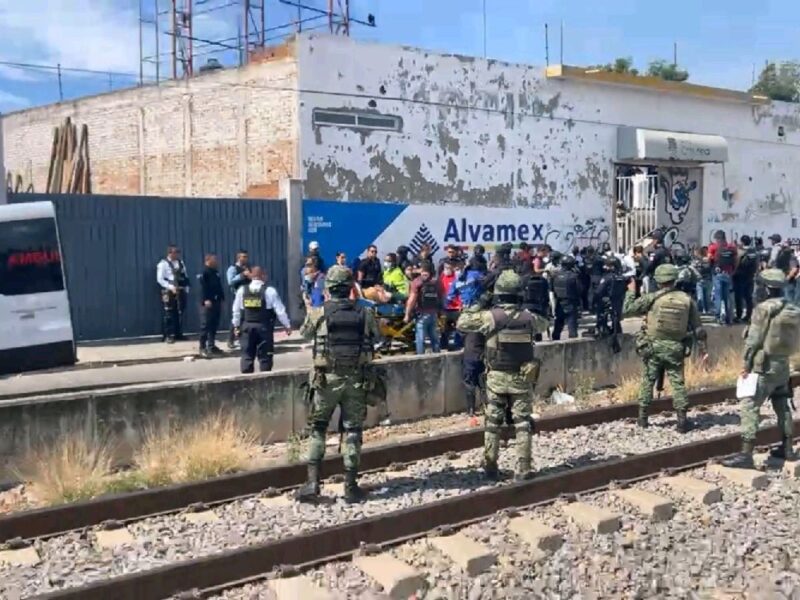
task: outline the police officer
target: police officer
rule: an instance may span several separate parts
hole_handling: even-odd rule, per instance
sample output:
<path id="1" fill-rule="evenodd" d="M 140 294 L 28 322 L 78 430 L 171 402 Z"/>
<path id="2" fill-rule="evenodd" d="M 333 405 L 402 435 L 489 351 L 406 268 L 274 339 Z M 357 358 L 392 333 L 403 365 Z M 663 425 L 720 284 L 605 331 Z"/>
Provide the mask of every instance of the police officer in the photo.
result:
<path id="1" fill-rule="evenodd" d="M 734 322 L 738 323 L 742 321 L 749 322 L 753 311 L 753 304 L 755 277 L 759 270 L 760 258 L 759 253 L 753 245 L 750 236 L 742 235 L 740 239 L 739 257 L 738 264 L 732 276 L 732 284 L 734 295 L 735 314 Z"/>
<path id="2" fill-rule="evenodd" d="M 549 282 L 544 276 L 544 272 L 536 272 L 531 269 L 528 273 L 524 275 L 520 274 L 522 289 L 521 304 L 523 308 L 544 318 L 549 320 L 550 316 L 549 289 Z M 540 333 L 536 333 L 536 342 L 541 341 L 542 337 Z"/>
<path id="3" fill-rule="evenodd" d="M 242 373 L 252 373 L 254 369 L 254 360 L 258 359 L 260 371 L 271 371 L 273 366 L 274 342 L 274 329 L 276 318 L 283 326 L 288 337 L 291 333 L 290 322 L 284 305 L 274 287 L 266 285 L 266 276 L 262 267 L 254 267 L 251 271 L 252 282 L 238 289 L 233 305 L 233 324 L 241 338 L 241 350 L 240 369 Z"/>
<path id="4" fill-rule="evenodd" d="M 515 266 L 511 257 L 511 253 L 513 248 L 512 244 L 508 243 L 503 243 L 497 249 L 489 264 L 489 270 L 482 282 L 483 290 L 492 291 L 499 276 L 504 270 L 513 270 Z"/>
<path id="5" fill-rule="evenodd" d="M 218 268 L 217 256 L 212 253 L 205 256 L 205 267 L 203 273 L 199 276 L 201 292 L 201 332 L 199 340 L 199 347 L 200 355 L 204 358 L 211 358 L 216 354 L 222 354 L 221 350 L 215 344 L 216 335 L 221 315 L 222 305 L 224 301 L 224 291 Z"/>
<path id="6" fill-rule="evenodd" d="M 604 272 L 594 291 L 593 303 L 596 314 L 597 335 L 601 336 L 610 335 L 616 336 L 622 333 L 620 321 L 622 317 L 622 312 L 626 289 L 627 279 L 621 275 L 622 267 L 620 260 L 612 254 L 603 258 Z M 618 340 L 615 340 L 615 351 L 618 347 Z"/>
<path id="7" fill-rule="evenodd" d="M 792 397 L 789 357 L 795 352 L 800 334 L 800 309 L 783 299 L 783 289 L 786 284 L 786 277 L 782 270 L 773 268 L 763 271 L 759 276 L 759 281 L 767 289 L 768 299 L 760 303 L 753 312 L 751 323 L 746 333 L 742 371 L 742 377 L 753 373 L 758 375 L 755 395 L 741 399 L 740 409 L 742 433 L 742 452 L 729 463 L 733 466 L 753 468 L 752 455 L 758 430 L 761 405 L 769 398 L 777 417 L 778 428 L 782 431 L 782 443 L 770 453 L 775 458 L 794 459 L 792 443 L 793 423 L 789 402 Z"/>
<path id="8" fill-rule="evenodd" d="M 182 332 L 182 319 L 186 308 L 188 292 L 190 288 L 188 274 L 184 263 L 180 257 L 180 249 L 171 243 L 167 249 L 167 256 L 157 264 L 157 282 L 160 288 L 163 311 L 162 322 L 162 335 L 169 344 L 185 339 Z"/>
<path id="9" fill-rule="evenodd" d="M 362 500 L 365 494 L 357 484 L 362 438 L 362 430 L 367 410 L 367 394 L 376 384 L 372 371 L 366 367 L 373 361 L 373 344 L 378 341 L 380 334 L 373 313 L 349 299 L 354 283 L 350 269 L 336 266 L 330 268 L 326 276 L 326 302 L 322 308 L 311 308 L 300 330 L 305 338 L 313 340 L 313 370 L 311 374 L 311 385 L 314 392 L 309 416 L 310 434 L 307 483 L 297 492 L 296 498 L 301 501 L 315 500 L 320 490 L 320 465 L 325 453 L 326 433 L 332 414 L 337 406 L 341 408 L 344 433 L 345 500 L 350 503 Z"/>
<path id="10" fill-rule="evenodd" d="M 251 281 L 251 275 L 249 265 L 249 256 L 246 250 L 240 249 L 237 253 L 235 261 L 233 265 L 229 266 L 226 272 L 226 280 L 231 293 L 231 297 L 235 297 L 239 288 L 248 285 Z M 233 349 L 236 341 L 235 328 L 232 323 L 227 345 L 229 349 Z"/>
<path id="11" fill-rule="evenodd" d="M 570 339 L 577 338 L 578 334 L 578 317 L 580 312 L 581 298 L 581 289 L 574 256 L 566 255 L 560 258 L 560 266 L 552 273 L 552 286 L 555 299 L 555 318 L 552 336 L 552 340 L 559 340 L 565 323 L 567 324 Z"/>
<path id="12" fill-rule="evenodd" d="M 534 357 L 534 335 L 547 328 L 547 321 L 519 307 L 521 283 L 518 275 L 509 269 L 499 275 L 494 288 L 494 306 L 486 311 L 474 305 L 463 312 L 457 321 L 457 328 L 464 333 L 481 333 L 486 336 L 486 349 L 485 353 L 487 397 L 485 419 L 484 469 L 488 478 L 497 480 L 500 431 L 509 405 L 515 429 L 517 458 L 515 473 L 515 478 L 524 479 L 529 474 L 531 466 L 532 396 L 538 376 L 538 362 Z"/>
<path id="13" fill-rule="evenodd" d="M 624 317 L 645 316 L 642 330 L 636 337 L 637 352 L 644 361 L 644 371 L 639 400 L 639 414 L 638 425 L 644 428 L 648 427 L 648 408 L 653 399 L 653 388 L 663 372 L 669 378 L 673 392 L 673 405 L 677 415 L 677 432 L 684 433 L 689 430 L 690 424 L 687 418 L 688 401 L 684 378 L 684 364 L 687 342 L 692 332 L 697 340 L 703 362 L 707 362 L 706 345 L 706 333 L 701 324 L 697 306 L 692 298 L 674 287 L 679 272 L 677 266 L 670 264 L 662 264 L 655 271 L 654 278 L 660 289 L 654 293 L 635 298 L 635 282 L 630 282 L 624 304 Z"/>
<path id="14" fill-rule="evenodd" d="M 696 299 L 697 286 L 701 279 L 699 271 L 693 266 L 689 257 L 682 249 L 673 249 L 672 254 L 675 266 L 678 268 L 678 275 L 675 284 L 675 288 L 685 293 Z"/>

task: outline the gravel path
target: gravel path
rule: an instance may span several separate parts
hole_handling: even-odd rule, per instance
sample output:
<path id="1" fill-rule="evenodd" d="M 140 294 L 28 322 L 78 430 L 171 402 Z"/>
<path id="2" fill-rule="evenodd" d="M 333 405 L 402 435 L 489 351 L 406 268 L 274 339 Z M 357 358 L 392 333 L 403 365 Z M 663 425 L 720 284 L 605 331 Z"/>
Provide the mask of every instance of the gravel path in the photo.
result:
<path id="1" fill-rule="evenodd" d="M 93 531 L 72 534 L 35 544 L 42 562 L 32 567 L 0 566 L 0 597 L 22 597 L 159 566 L 248 544 L 252 544 L 434 501 L 488 487 L 479 470 L 481 450 L 477 449 L 461 454 L 465 464 L 454 467 L 448 459 L 440 457 L 420 461 L 410 466 L 411 477 L 389 481 L 384 473 L 368 475 L 361 481 L 373 488 L 369 502 L 359 505 L 347 505 L 327 490 L 328 502 L 317 506 L 292 503 L 284 506 L 265 506 L 257 497 L 222 505 L 214 510 L 220 519 L 213 523 L 195 524 L 178 515 L 148 519 L 128 526 L 135 540 L 133 544 L 102 550 L 95 549 Z M 674 415 L 652 417 L 653 426 L 644 434 L 633 423 L 622 421 L 543 434 L 534 439 L 534 468 L 540 471 L 554 471 L 620 456 L 646 452 L 678 444 L 733 433 L 739 428 L 736 406 L 719 405 L 695 414 L 698 427 L 685 437 L 674 432 Z M 501 454 L 501 467 L 510 469 L 513 462 L 513 450 L 509 448 Z"/>

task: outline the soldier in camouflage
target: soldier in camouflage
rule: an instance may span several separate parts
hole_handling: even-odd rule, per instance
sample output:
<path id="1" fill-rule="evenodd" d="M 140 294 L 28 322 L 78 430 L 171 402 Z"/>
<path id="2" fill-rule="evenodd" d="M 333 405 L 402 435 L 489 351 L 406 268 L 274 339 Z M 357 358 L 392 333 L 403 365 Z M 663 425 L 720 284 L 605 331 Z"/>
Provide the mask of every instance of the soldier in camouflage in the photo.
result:
<path id="1" fill-rule="evenodd" d="M 328 271 L 325 282 L 326 301 L 322 307 L 311 308 L 300 330 L 302 336 L 313 340 L 313 368 L 310 385 L 313 392 L 309 415 L 310 434 L 307 483 L 297 492 L 297 500 L 308 501 L 318 498 L 320 487 L 320 465 L 325 453 L 326 431 L 335 408 L 339 406 L 342 412 L 344 435 L 343 459 L 345 470 L 345 501 L 352 502 L 363 500 L 364 493 L 357 484 L 363 425 L 366 415 L 370 392 L 381 384 L 370 367 L 373 357 L 373 345 L 380 336 L 377 323 L 372 312 L 356 305 L 350 298 L 353 281 L 352 272 L 345 267 L 333 266 Z"/>
<path id="2" fill-rule="evenodd" d="M 697 307 L 691 296 L 673 287 L 679 275 L 678 267 L 671 264 L 662 264 L 655 269 L 654 278 L 660 289 L 635 299 L 635 281 L 629 283 L 623 309 L 625 317 L 644 316 L 645 320 L 636 342 L 637 352 L 644 361 L 644 370 L 639 402 L 639 427 L 648 427 L 648 408 L 653 399 L 653 388 L 663 372 L 669 379 L 673 393 L 673 404 L 677 418 L 677 430 L 681 433 L 687 432 L 691 426 L 687 418 L 688 400 L 684 379 L 684 364 L 687 348 L 692 337 L 696 338 L 703 362 L 707 361 L 706 346 L 706 333 L 701 324 Z"/>
<path id="3" fill-rule="evenodd" d="M 770 452 L 773 457 L 787 459 L 795 458 L 792 445 L 793 424 L 790 403 L 791 395 L 789 357 L 797 350 L 800 337 L 800 309 L 783 299 L 783 289 L 786 284 L 786 276 L 782 270 L 773 268 L 763 271 L 759 276 L 759 284 L 765 287 L 769 297 L 755 308 L 750 325 L 746 331 L 742 371 L 742 377 L 753 373 L 758 374 L 755 396 L 743 398 L 740 407 L 742 434 L 742 452 L 728 463 L 736 466 L 753 468 L 752 456 L 759 424 L 760 407 L 767 399 L 771 400 L 782 435 L 782 443 Z"/>
<path id="4" fill-rule="evenodd" d="M 485 362 L 486 366 L 486 387 L 487 403 L 485 413 L 484 469 L 488 478 L 495 480 L 499 477 L 498 464 L 500 433 L 508 405 L 510 407 L 515 429 L 517 460 L 515 471 L 515 478 L 525 479 L 531 470 L 532 396 L 538 376 L 539 363 L 534 357 L 534 337 L 548 328 L 547 320 L 520 307 L 522 287 L 520 278 L 514 271 L 506 270 L 499 274 L 494 287 L 493 307 L 483 311 L 477 306 L 468 307 L 459 317 L 456 326 L 462 333 L 482 333 L 486 338 Z"/>

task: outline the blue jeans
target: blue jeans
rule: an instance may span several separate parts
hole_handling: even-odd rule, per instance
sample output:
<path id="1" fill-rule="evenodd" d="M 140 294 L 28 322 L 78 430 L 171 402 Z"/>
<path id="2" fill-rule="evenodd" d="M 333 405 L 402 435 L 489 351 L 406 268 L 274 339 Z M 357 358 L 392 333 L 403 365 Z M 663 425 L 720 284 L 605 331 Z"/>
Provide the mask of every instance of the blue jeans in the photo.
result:
<path id="1" fill-rule="evenodd" d="M 698 305 L 698 309 L 701 314 L 709 314 L 711 311 L 711 288 L 712 282 L 709 280 L 702 280 L 697 282 L 696 287 L 696 300 Z"/>
<path id="2" fill-rule="evenodd" d="M 730 298 L 731 288 L 731 276 L 725 273 L 716 273 L 713 278 L 713 289 L 715 308 L 715 316 L 718 322 L 723 322 L 722 309 L 724 304 L 725 313 L 724 322 L 727 324 L 731 324 L 732 315 Z"/>
<path id="3" fill-rule="evenodd" d="M 798 291 L 797 280 L 787 282 L 787 284 L 784 288 L 784 297 L 788 302 L 792 303 L 797 304 L 798 300 Z"/>
<path id="4" fill-rule="evenodd" d="M 440 336 L 437 325 L 437 314 L 427 314 L 421 314 L 417 317 L 416 324 L 416 336 L 415 340 L 416 344 L 416 354 L 420 355 L 424 353 L 426 336 L 430 342 L 433 353 L 440 353 Z"/>

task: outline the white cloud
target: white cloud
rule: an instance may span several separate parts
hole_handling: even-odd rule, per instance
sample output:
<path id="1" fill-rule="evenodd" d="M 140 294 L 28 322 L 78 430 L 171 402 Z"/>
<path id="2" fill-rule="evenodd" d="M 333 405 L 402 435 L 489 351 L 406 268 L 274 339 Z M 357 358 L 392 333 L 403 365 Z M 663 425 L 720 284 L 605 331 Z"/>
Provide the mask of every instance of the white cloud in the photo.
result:
<path id="1" fill-rule="evenodd" d="M 0 38 L 3 42 L 0 52 L 0 60 L 35 63 L 54 65 L 60 63 L 63 67 L 139 74 L 139 44 L 138 1 L 132 0 L 0 0 Z M 233 7 L 228 11 L 196 16 L 194 23 L 194 36 L 208 39 L 235 36 L 238 11 Z M 168 14 L 160 17 L 161 30 L 159 51 L 162 55 L 162 73 L 166 72 L 170 43 Z M 146 25 L 143 33 L 145 55 L 154 55 L 154 28 Z M 161 12 L 166 10 L 170 2 L 161 1 Z M 1 77 L 12 75 L 11 71 L 2 70 Z M 145 72 L 152 72 L 153 68 L 150 64 Z M 152 10 L 152 2 L 145 4 Z"/>
<path id="2" fill-rule="evenodd" d="M 0 113 L 22 108 L 29 105 L 30 101 L 26 98 L 7 92 L 0 90 Z"/>

